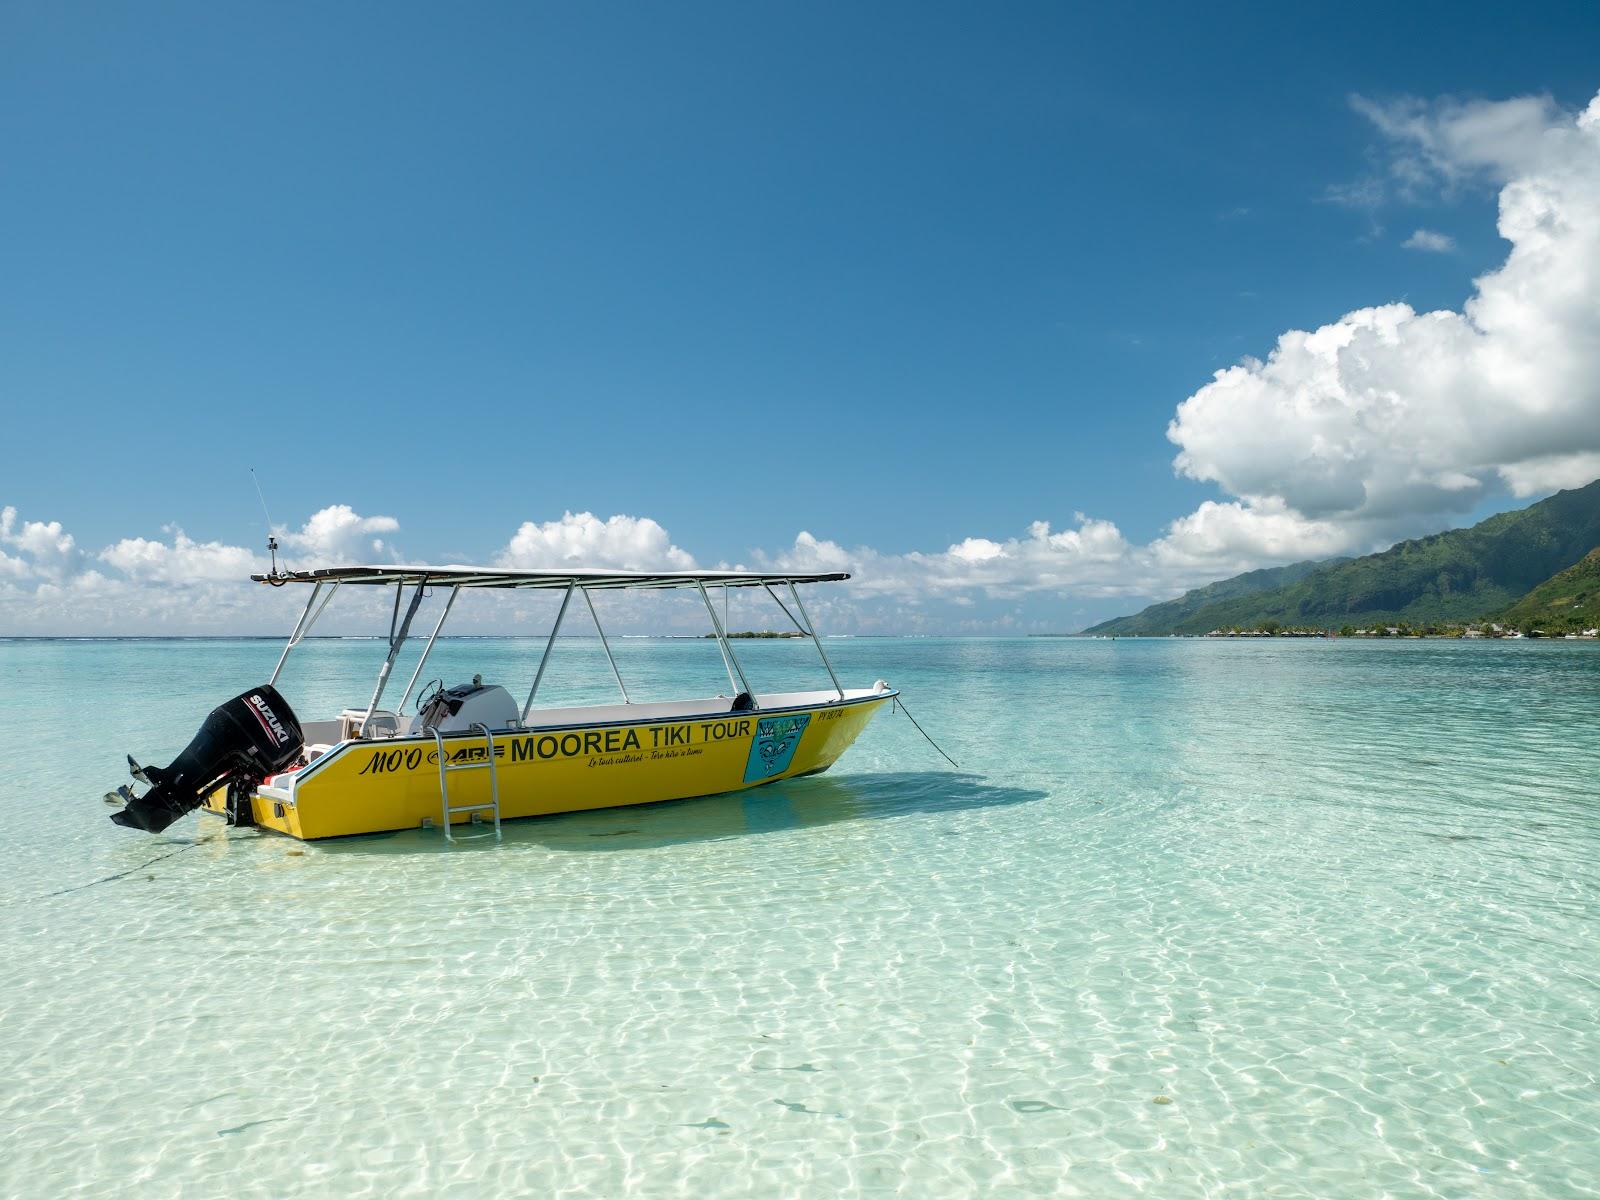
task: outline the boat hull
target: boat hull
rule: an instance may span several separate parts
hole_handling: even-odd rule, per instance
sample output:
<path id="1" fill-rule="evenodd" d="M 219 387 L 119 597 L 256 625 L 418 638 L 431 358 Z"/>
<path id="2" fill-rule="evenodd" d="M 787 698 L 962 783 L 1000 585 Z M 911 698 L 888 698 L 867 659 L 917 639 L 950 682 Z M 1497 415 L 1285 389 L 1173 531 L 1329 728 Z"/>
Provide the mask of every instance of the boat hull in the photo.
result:
<path id="1" fill-rule="evenodd" d="M 817 773 L 833 765 L 894 693 L 879 693 L 870 697 L 794 708 L 501 731 L 494 734 L 495 772 L 502 820 L 653 803 L 744 790 L 781 779 Z M 256 825 L 306 841 L 440 825 L 443 821 L 437 744 L 430 736 L 343 742 L 305 769 L 289 789 L 260 788 L 250 800 Z M 450 805 L 456 807 L 490 803 L 490 771 L 480 769 L 448 771 Z M 445 735 L 444 745 L 450 766 L 486 765 L 485 739 L 478 733 Z M 225 812 L 224 797 L 218 792 L 204 806 L 209 812 Z M 456 814 L 454 823 L 469 821 L 469 815 Z"/>

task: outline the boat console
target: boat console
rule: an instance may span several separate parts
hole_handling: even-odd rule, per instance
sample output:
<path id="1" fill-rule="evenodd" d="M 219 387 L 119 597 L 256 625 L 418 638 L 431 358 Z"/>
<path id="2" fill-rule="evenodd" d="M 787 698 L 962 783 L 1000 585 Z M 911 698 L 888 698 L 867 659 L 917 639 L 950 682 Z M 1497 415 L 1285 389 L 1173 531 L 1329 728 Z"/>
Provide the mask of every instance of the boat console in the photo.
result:
<path id="1" fill-rule="evenodd" d="M 424 695 L 418 701 L 417 714 L 410 723 L 409 733 L 413 735 L 431 732 L 436 729 L 443 733 L 466 732 L 479 723 L 492 730 L 515 727 L 520 724 L 521 709 L 503 686 L 483 684 L 481 675 L 476 675 L 470 683 L 444 689 L 441 681 L 432 692 Z"/>

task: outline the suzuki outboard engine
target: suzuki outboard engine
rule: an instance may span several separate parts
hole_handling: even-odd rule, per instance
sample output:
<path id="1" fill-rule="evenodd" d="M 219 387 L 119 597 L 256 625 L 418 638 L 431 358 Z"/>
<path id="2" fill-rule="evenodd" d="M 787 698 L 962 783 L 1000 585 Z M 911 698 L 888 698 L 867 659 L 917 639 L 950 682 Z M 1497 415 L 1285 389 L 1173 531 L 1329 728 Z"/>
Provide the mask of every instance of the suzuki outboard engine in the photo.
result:
<path id="1" fill-rule="evenodd" d="M 293 712 L 272 685 L 263 685 L 240 695 L 213 709 L 187 747 L 164 769 L 140 767 L 129 757 L 133 777 L 152 786 L 144 795 L 136 795 L 125 785 L 107 796 L 121 798 L 127 804 L 110 818 L 120 825 L 158 833 L 203 802 L 209 794 L 224 784 L 250 787 L 296 762 L 303 747 L 303 732 Z"/>

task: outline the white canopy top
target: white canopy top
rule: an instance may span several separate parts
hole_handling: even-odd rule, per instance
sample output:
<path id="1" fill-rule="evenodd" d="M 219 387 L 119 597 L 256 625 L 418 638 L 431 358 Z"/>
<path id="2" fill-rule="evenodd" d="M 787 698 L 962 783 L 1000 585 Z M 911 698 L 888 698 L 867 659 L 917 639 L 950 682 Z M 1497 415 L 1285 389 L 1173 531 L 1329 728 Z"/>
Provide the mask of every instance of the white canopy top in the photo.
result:
<path id="1" fill-rule="evenodd" d="M 850 578 L 848 572 L 806 573 L 725 571 L 637 572 L 593 568 L 524 570 L 456 565 L 356 565 L 252 575 L 251 580 L 279 587 L 285 583 L 416 584 L 505 589 L 564 589 L 574 584 L 584 589 L 648 589 L 691 588 L 701 584 L 735 587 L 844 581 Z"/>

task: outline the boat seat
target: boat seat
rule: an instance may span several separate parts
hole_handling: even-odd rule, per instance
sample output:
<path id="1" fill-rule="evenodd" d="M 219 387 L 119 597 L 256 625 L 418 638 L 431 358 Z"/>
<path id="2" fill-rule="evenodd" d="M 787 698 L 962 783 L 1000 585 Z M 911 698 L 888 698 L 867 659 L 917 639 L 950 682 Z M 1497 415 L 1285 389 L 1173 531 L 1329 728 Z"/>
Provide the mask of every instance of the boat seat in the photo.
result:
<path id="1" fill-rule="evenodd" d="M 378 709 L 373 715 L 367 731 L 368 738 L 385 738 L 398 736 L 400 723 L 398 715 L 391 711 Z M 360 736 L 360 729 L 367 715 L 367 710 L 348 708 L 341 711 L 339 718 L 342 728 L 342 740 L 350 740 Z"/>
<path id="2" fill-rule="evenodd" d="M 330 744 L 308 744 L 303 747 L 303 762 L 299 762 L 283 771 L 268 776 L 263 783 L 266 787 L 287 788 L 297 774 L 332 749 Z"/>

